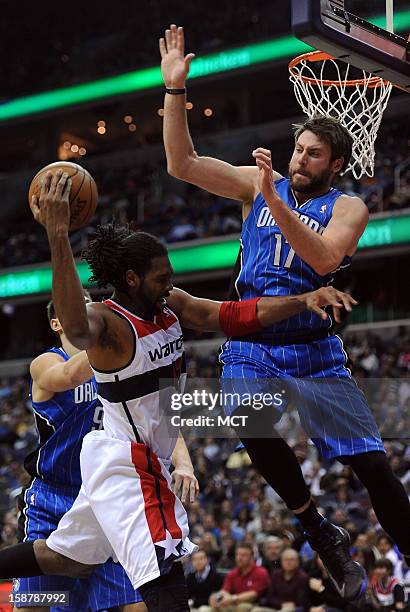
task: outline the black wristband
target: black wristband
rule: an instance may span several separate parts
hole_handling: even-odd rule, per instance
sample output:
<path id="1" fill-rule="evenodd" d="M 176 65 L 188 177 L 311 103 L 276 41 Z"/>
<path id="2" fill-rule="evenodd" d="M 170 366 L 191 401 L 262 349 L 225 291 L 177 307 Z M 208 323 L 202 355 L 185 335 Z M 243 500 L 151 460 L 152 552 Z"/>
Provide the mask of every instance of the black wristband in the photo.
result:
<path id="1" fill-rule="evenodd" d="M 181 95 L 186 93 L 186 88 L 170 88 L 166 87 L 165 90 L 167 94 L 176 95 Z"/>

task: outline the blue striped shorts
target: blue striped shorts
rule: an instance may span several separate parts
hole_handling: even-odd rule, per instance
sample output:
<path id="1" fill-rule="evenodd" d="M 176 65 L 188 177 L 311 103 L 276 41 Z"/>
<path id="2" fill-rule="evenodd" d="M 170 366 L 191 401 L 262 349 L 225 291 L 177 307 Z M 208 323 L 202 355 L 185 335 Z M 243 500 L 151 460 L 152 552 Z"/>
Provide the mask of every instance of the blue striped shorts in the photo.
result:
<path id="1" fill-rule="evenodd" d="M 272 422 L 277 423 L 290 404 L 297 409 L 302 427 L 314 443 L 323 457 L 328 459 L 374 451 L 385 451 L 375 420 L 364 395 L 355 382 L 346 366 L 347 358 L 342 342 L 338 336 L 330 336 L 304 344 L 277 345 L 236 340 L 228 340 L 223 344 L 220 360 L 223 365 L 222 378 L 222 388 L 225 393 L 235 393 L 236 398 L 224 404 L 225 413 L 231 415 L 241 405 L 238 399 L 246 394 L 280 394 L 283 400 L 272 407 Z"/>

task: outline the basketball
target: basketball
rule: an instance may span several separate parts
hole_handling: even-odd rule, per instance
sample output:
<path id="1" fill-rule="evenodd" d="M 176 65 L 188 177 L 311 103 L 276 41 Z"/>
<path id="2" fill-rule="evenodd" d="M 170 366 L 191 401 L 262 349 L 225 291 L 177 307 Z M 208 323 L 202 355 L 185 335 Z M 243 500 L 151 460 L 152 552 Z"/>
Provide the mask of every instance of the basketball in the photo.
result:
<path id="1" fill-rule="evenodd" d="M 98 196 L 98 192 L 96 184 L 90 173 L 78 164 L 66 161 L 59 161 L 50 164 L 41 169 L 35 176 L 32 181 L 29 188 L 28 199 L 30 204 L 33 195 L 39 197 L 41 190 L 41 182 L 47 172 L 50 171 L 54 174 L 59 170 L 65 172 L 71 177 L 72 183 L 70 197 L 70 223 L 69 230 L 72 231 L 87 225 L 94 214 L 97 206 Z"/>

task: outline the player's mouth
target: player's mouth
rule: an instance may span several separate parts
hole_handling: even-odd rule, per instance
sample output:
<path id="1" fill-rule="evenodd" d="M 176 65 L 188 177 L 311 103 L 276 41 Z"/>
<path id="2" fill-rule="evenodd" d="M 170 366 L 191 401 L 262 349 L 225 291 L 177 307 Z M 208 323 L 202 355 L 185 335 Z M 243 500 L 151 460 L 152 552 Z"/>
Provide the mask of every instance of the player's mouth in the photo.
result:
<path id="1" fill-rule="evenodd" d="M 168 291 L 167 294 L 165 294 L 158 299 L 158 301 L 157 301 L 160 307 L 165 307 L 167 303 L 166 298 L 169 297 L 170 293 Z"/>

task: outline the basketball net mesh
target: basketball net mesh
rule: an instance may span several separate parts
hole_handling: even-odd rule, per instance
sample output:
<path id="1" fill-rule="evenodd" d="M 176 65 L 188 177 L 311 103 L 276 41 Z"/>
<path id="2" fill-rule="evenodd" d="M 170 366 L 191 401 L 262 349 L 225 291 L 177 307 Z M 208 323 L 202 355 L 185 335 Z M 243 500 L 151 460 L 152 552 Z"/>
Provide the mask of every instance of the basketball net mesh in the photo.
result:
<path id="1" fill-rule="evenodd" d="M 318 52 L 314 52 L 297 58 L 289 66 L 290 80 L 293 84 L 296 98 L 305 114 L 310 118 L 318 114 L 332 116 L 338 118 L 351 134 L 354 140 L 351 161 L 344 173 L 351 171 L 357 180 L 365 174 L 370 177 L 374 176 L 375 142 L 383 114 L 388 102 L 392 88 L 392 84 L 361 70 L 362 78 L 348 78 L 351 71 L 351 65 L 340 62 L 340 66 L 331 56 Z"/>

